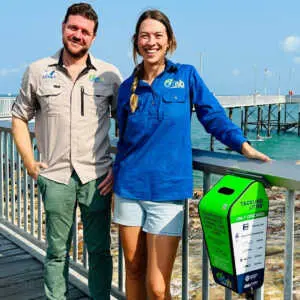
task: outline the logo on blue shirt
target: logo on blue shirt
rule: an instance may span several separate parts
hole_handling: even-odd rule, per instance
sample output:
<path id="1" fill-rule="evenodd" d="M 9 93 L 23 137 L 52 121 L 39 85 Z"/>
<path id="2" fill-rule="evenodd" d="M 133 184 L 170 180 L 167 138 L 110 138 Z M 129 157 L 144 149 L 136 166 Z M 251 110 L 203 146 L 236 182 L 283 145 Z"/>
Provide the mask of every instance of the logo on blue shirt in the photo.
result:
<path id="1" fill-rule="evenodd" d="M 184 82 L 182 80 L 166 79 L 164 82 L 164 86 L 167 88 L 184 88 L 185 86 Z"/>
<path id="2" fill-rule="evenodd" d="M 56 78 L 56 74 L 55 70 L 51 71 L 45 71 L 42 77 L 43 79 L 47 79 L 48 78 L 52 79 Z"/>

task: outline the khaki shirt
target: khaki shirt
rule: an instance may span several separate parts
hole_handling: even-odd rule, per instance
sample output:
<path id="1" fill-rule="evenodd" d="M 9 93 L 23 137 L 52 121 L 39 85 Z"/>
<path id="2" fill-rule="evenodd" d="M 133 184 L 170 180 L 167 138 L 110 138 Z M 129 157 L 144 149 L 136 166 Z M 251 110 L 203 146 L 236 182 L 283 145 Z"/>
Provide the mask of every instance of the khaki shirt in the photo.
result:
<path id="1" fill-rule="evenodd" d="M 62 64 L 61 50 L 52 57 L 45 58 L 31 64 L 25 72 L 20 92 L 16 99 L 12 109 L 12 115 L 25 121 L 35 118 L 35 131 L 37 143 L 42 159 L 50 168 L 41 171 L 41 175 L 55 181 L 67 184 L 73 171 L 77 173 L 82 183 L 86 183 L 103 175 L 107 172 L 112 163 L 109 151 L 110 143 L 108 135 L 110 124 L 110 113 L 114 114 L 116 107 L 117 91 L 121 81 L 121 75 L 116 67 L 93 57 L 89 55 L 86 68 L 80 74 L 74 83 Z"/>

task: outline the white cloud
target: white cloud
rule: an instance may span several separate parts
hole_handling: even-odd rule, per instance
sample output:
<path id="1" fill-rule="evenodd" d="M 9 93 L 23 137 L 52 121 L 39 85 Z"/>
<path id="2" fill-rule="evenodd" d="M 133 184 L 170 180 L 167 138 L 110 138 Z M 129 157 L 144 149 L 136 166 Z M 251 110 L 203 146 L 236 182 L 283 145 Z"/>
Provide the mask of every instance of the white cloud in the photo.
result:
<path id="1" fill-rule="evenodd" d="M 300 57 L 298 56 L 297 56 L 293 58 L 293 62 L 296 64 L 300 64 Z"/>
<path id="2" fill-rule="evenodd" d="M 1 68 L 0 71 L 0 77 L 4 77 L 10 75 L 8 74 L 18 73 L 22 71 L 24 71 L 24 70 L 27 66 L 27 64 L 25 63 L 19 66 L 20 67 L 10 68 Z"/>
<path id="3" fill-rule="evenodd" d="M 236 77 L 240 75 L 240 70 L 236 68 L 235 69 L 234 68 L 232 72 L 233 76 L 235 76 Z"/>
<path id="4" fill-rule="evenodd" d="M 287 36 L 282 43 L 283 50 L 286 52 L 296 52 L 300 50 L 300 37 L 298 36 Z"/>

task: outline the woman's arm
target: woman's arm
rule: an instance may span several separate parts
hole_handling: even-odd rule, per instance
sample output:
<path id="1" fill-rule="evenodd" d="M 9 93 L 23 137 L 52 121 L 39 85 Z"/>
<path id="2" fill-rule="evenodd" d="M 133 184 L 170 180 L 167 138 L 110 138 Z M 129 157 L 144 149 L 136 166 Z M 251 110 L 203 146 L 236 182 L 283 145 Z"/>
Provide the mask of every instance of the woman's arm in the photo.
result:
<path id="1" fill-rule="evenodd" d="M 223 108 L 213 94 L 208 89 L 203 81 L 195 69 L 193 69 L 191 74 L 190 83 L 191 94 L 190 94 L 192 101 L 195 105 L 197 116 L 199 120 L 205 128 L 207 132 L 211 134 L 224 144 L 236 151 L 242 153 L 245 157 L 265 161 L 270 161 L 271 159 L 266 155 L 258 151 L 249 144 L 241 129 L 232 122 L 227 116 Z"/>

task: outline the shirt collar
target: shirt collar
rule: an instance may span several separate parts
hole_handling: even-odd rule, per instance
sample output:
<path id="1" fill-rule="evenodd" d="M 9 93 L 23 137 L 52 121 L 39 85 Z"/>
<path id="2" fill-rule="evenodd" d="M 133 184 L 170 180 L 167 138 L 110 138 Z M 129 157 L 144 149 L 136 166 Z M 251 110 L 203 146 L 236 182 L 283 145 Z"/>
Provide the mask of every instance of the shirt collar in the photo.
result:
<path id="1" fill-rule="evenodd" d="M 178 65 L 174 63 L 170 60 L 166 59 L 166 64 L 165 71 L 170 73 L 175 72 L 178 70 Z"/>
<path id="2" fill-rule="evenodd" d="M 165 64 L 165 71 L 164 69 L 163 73 L 167 72 L 170 73 L 177 72 L 178 68 L 178 64 L 173 63 L 171 60 L 166 59 Z M 139 80 L 138 85 L 139 86 L 150 86 L 147 83 L 142 80 Z M 134 79 L 134 75 L 136 68 L 135 68 L 131 76 L 132 76 L 132 80 Z"/>
<path id="3" fill-rule="evenodd" d="M 48 65 L 51 66 L 55 66 L 64 67 L 63 64 L 62 56 L 63 52 L 63 49 L 61 49 L 52 57 L 53 61 L 53 62 Z M 95 66 L 95 58 L 90 54 L 89 53 L 86 61 L 86 65 L 87 69 L 92 69 L 97 70 L 97 68 Z"/>

